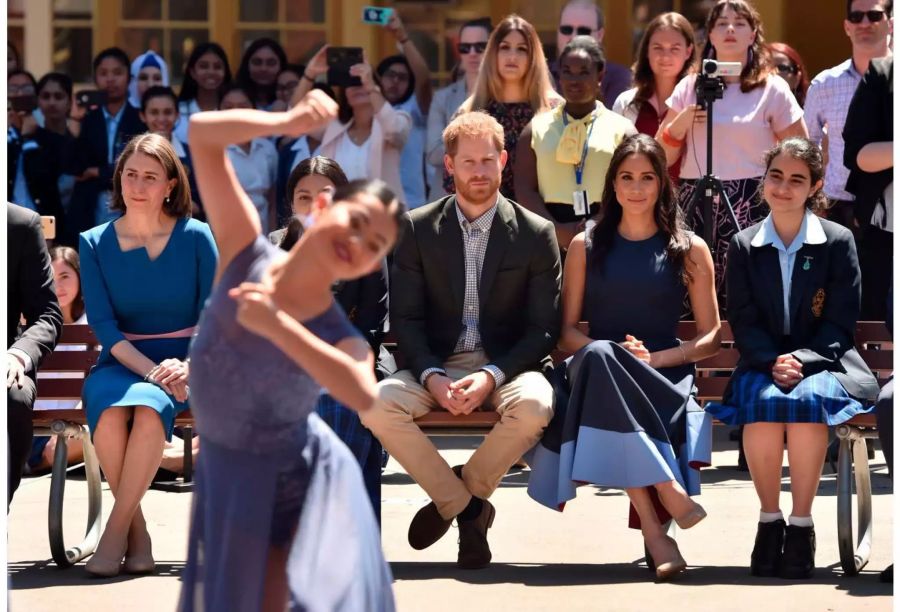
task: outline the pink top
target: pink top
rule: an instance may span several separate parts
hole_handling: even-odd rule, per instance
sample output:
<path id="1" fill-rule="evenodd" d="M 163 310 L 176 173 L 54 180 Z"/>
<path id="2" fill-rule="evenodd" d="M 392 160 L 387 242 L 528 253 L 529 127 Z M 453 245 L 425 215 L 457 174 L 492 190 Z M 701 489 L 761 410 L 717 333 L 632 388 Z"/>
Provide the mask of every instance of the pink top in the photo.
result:
<path id="1" fill-rule="evenodd" d="M 770 75 L 764 85 L 746 93 L 741 92 L 739 83 L 727 84 L 722 100 L 716 100 L 713 109 L 713 171 L 722 181 L 760 177 L 766 172 L 763 160 L 764 152 L 776 144 L 775 132 L 783 131 L 803 117 L 803 112 L 785 80 L 776 75 Z M 680 175 L 681 179 L 698 179 L 706 172 L 706 123 L 696 125 L 687 133 Z M 666 103 L 673 110 L 680 111 L 696 102 L 695 87 L 696 75 L 688 75 L 680 81 Z"/>

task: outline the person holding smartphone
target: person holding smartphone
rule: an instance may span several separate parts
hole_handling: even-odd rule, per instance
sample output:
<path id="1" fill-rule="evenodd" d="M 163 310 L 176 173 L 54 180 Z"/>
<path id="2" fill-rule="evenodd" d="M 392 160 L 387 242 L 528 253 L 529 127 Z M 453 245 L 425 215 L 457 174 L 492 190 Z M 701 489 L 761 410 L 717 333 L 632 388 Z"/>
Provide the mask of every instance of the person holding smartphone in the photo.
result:
<path id="1" fill-rule="evenodd" d="M 62 169 L 61 161 L 65 142 L 63 137 L 39 126 L 33 114 L 37 107 L 37 84 L 30 72 L 15 70 L 8 74 L 8 110 L 7 175 L 8 199 L 43 216 L 51 216 L 55 218 L 57 230 L 57 242 L 73 245 L 74 237 L 70 234 L 59 192 L 58 182 Z"/>
<path id="2" fill-rule="evenodd" d="M 112 47 L 99 52 L 93 61 L 94 81 L 97 89 L 105 93 L 105 102 L 98 107 L 88 110 L 82 121 L 82 127 L 75 145 L 76 153 L 70 171 L 77 177 L 70 210 L 70 220 L 78 233 L 115 218 L 119 215 L 110 210 L 113 171 L 116 159 L 131 138 L 146 131 L 146 127 L 139 117 L 139 110 L 128 104 L 128 90 L 130 62 L 126 53 L 120 48 Z"/>
<path id="3" fill-rule="evenodd" d="M 412 128 L 400 157 L 401 179 L 407 206 L 412 209 L 427 202 L 424 158 L 428 111 L 431 103 L 433 93 L 427 63 L 412 41 L 396 10 L 390 12 L 390 16 L 386 27 L 395 37 L 400 54 L 390 56 L 380 62 L 376 70 L 384 97 L 395 109 L 406 111 L 412 119 Z"/>
<path id="4" fill-rule="evenodd" d="M 312 89 L 317 78 L 329 74 L 329 84 L 336 83 L 334 88 L 339 106 L 339 114 L 322 132 L 310 134 L 321 143 L 316 154 L 331 158 L 339 164 L 350 181 L 365 178 L 380 178 L 404 201 L 405 197 L 401 177 L 401 153 L 407 141 L 413 122 L 409 112 L 395 109 L 386 100 L 366 58 L 346 68 L 334 60 L 358 57 L 362 50 L 357 48 L 338 48 L 325 45 L 316 53 L 307 66 L 292 99 L 295 104 Z M 333 66 L 329 68 L 329 52 L 332 57 Z"/>

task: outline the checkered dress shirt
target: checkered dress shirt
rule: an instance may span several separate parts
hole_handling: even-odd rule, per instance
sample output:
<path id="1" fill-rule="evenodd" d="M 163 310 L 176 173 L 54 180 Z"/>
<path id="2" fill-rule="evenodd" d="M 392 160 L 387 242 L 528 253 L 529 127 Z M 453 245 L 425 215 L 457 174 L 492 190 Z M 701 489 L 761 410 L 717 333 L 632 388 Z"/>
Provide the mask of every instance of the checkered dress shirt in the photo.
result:
<path id="1" fill-rule="evenodd" d="M 840 64 L 825 70 L 816 76 L 809 87 L 804 109 L 804 118 L 812 141 L 821 144 L 824 137 L 824 128 L 827 124 L 828 138 L 828 160 L 823 191 L 828 198 L 853 202 L 854 196 L 845 190 L 850 171 L 844 166 L 844 143 L 842 135 L 850 102 L 862 77 L 856 70 L 851 59 Z"/>
<path id="2" fill-rule="evenodd" d="M 465 289 L 462 320 L 463 329 L 455 347 L 454 353 L 470 352 L 482 349 L 479 327 L 479 314 L 480 306 L 478 290 L 492 223 L 497 211 L 497 203 L 471 223 L 466 219 L 458 205 L 455 207 L 463 238 L 465 262 Z M 495 382 L 495 388 L 499 388 L 505 380 L 505 375 L 496 365 L 488 364 L 481 369 L 491 374 Z M 433 373 L 446 373 L 440 368 L 429 368 L 421 373 L 420 381 L 424 385 L 428 376 Z"/>

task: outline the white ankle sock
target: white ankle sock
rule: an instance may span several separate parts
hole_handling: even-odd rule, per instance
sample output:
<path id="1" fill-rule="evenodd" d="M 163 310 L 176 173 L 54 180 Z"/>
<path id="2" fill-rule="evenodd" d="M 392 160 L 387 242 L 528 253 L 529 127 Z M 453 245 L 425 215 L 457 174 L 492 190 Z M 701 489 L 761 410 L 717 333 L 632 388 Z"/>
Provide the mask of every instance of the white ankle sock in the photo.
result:
<path id="1" fill-rule="evenodd" d="M 813 521 L 811 516 L 803 517 L 799 517 L 792 515 L 789 518 L 789 524 L 793 526 L 806 527 L 814 527 Z"/>
<path id="2" fill-rule="evenodd" d="M 778 520 L 783 520 L 783 515 L 780 510 L 773 513 L 769 513 L 760 511 L 760 515 L 759 522 L 764 523 L 769 523 L 774 522 Z"/>

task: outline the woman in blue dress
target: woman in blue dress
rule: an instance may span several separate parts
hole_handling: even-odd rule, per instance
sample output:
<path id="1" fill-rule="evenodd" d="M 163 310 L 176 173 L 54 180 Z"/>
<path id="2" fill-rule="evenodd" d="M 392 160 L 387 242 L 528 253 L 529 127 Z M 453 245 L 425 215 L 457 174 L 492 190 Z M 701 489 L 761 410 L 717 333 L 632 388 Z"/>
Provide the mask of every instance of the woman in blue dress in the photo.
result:
<path id="1" fill-rule="evenodd" d="M 188 343 L 212 285 L 217 256 L 216 247 L 207 224 L 190 219 L 190 191 L 186 174 L 168 140 L 152 133 L 132 138 L 117 161 L 113 177 L 113 207 L 122 217 L 80 234 L 80 253 L 83 295 L 89 322 L 104 349 L 83 387 L 83 403 L 100 464 L 116 500 L 97 549 L 85 568 L 97 576 L 115 576 L 123 568 L 130 573 L 142 573 L 154 570 L 150 538 L 139 504 L 160 464 L 164 442 L 171 437 L 176 414 L 187 408 Z"/>
<path id="2" fill-rule="evenodd" d="M 688 497 L 699 492 L 699 467 L 710 464 L 710 424 L 692 396 L 694 363 L 718 352 L 720 327 L 710 251 L 702 239 L 685 231 L 661 147 L 652 137 L 640 134 L 626 138 L 614 151 L 606 176 L 598 225 L 574 238 L 566 258 L 562 297 L 563 323 L 559 347 L 575 355 L 556 370 L 556 413 L 532 459 L 529 495 L 556 510 L 575 497 L 575 484 L 590 483 L 605 487 L 624 488 L 632 504 L 631 526 L 640 528 L 658 578 L 663 581 L 686 569 L 675 541 L 666 535 L 663 525 L 671 518 L 685 530 L 707 516 L 702 507 Z M 676 333 L 686 293 L 696 317 L 697 332 L 693 340 L 681 342 Z M 589 325 L 587 336 L 578 325 L 584 319 Z"/>
<path id="3" fill-rule="evenodd" d="M 192 410 L 204 445 L 199 457 L 188 557 L 180 610 L 393 610 L 390 572 L 381 552 L 379 533 L 355 458 L 313 411 L 322 386 L 340 403 L 357 410 L 367 410 L 376 399 L 372 350 L 333 299 L 331 287 L 335 281 L 357 278 L 376 269 L 395 241 L 402 207 L 382 182 L 355 181 L 335 190 L 332 207 L 326 207 L 287 254 L 262 236 L 259 215 L 238 182 L 225 151 L 230 144 L 282 133 L 295 137 L 325 125 L 337 115 L 337 105 L 324 93 L 315 89 L 288 112 L 273 113 L 244 109 L 196 114 L 191 119 L 189 136 L 198 183 L 220 252 L 217 280 L 191 347 Z"/>
<path id="4" fill-rule="evenodd" d="M 726 270 L 728 297 L 727 316 L 741 357 L 720 404 L 709 404 L 706 409 L 722 422 L 744 426 L 743 438 L 748 467 L 760 502 L 759 522 L 750 564 L 751 575 L 792 579 L 808 579 L 814 575 L 815 535 L 811 512 L 818 486 L 828 441 L 828 426 L 838 425 L 871 408 L 879 392 L 878 383 L 854 347 L 855 329 L 860 309 L 860 270 L 853 236 L 848 229 L 813 214 L 826 202 L 822 190 L 824 171 L 821 149 L 806 138 L 789 138 L 766 152 L 762 196 L 770 211 L 766 219 L 736 234 L 729 245 Z M 779 507 L 785 436 L 787 444 L 792 510 L 786 523 Z"/>

